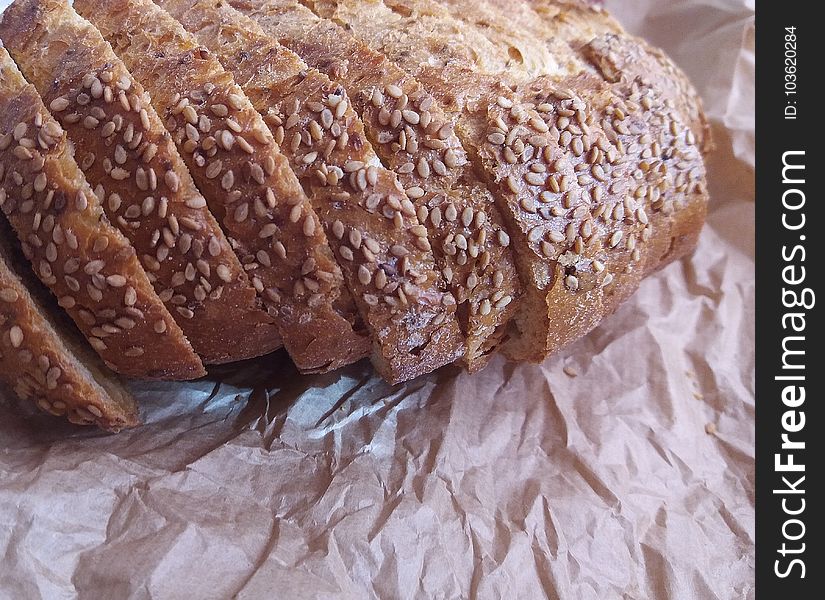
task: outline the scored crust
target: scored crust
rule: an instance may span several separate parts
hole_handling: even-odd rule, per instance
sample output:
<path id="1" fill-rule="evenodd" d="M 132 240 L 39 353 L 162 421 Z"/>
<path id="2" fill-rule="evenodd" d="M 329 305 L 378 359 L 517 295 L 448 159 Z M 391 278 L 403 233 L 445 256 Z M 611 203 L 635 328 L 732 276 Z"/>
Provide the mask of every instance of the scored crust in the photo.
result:
<path id="1" fill-rule="evenodd" d="M 95 349 L 113 370 L 132 377 L 160 379 L 194 379 L 205 374 L 202 364 L 155 292 L 127 239 L 107 222 L 97 199 L 76 164 L 62 128 L 50 115 L 34 88 L 25 81 L 5 49 L 0 49 L 0 208 L 13 227 L 36 274 L 49 288 Z"/>
<path id="2" fill-rule="evenodd" d="M 327 372 L 368 356 L 371 342 L 331 251 L 321 223 L 262 118 L 218 60 L 165 11 L 148 0 L 76 0 L 73 7 L 93 23 L 152 97 L 152 102 L 167 127 L 213 213 L 218 218 L 258 292 L 276 322 L 289 354 L 301 372 Z"/>
<path id="3" fill-rule="evenodd" d="M 266 5 L 267 17 L 261 22 L 270 33 L 308 62 L 344 86 L 365 126 L 367 136 L 384 164 L 395 172 L 415 206 L 420 221 L 427 229 L 436 259 L 458 303 L 459 320 L 467 339 L 467 349 L 463 361 L 470 371 L 477 371 L 487 363 L 514 313 L 521 293 L 513 255 L 501 216 L 489 192 L 473 172 L 463 147 L 453 130 L 453 122 L 421 84 L 376 52 L 331 24 L 323 21 L 296 2 Z M 258 4 L 240 2 L 237 7 L 250 12 Z M 261 30 L 254 45 L 260 45 L 265 34 Z M 256 27 L 247 20 L 247 27 Z"/>
<path id="4" fill-rule="evenodd" d="M 403 381 L 457 360 L 464 352 L 464 340 L 455 320 L 455 299 L 447 290 L 434 261 L 427 229 L 420 224 L 416 207 L 404 193 L 395 175 L 383 167 L 366 137 L 361 122 L 344 87 L 303 63 L 296 55 L 266 38 L 255 25 L 221 3 L 161 2 L 193 32 L 216 53 L 227 69 L 234 72 L 251 101 L 261 112 L 321 216 L 348 281 L 377 342 L 373 358 L 380 373 L 392 382 Z"/>
<path id="5" fill-rule="evenodd" d="M 191 178 L 170 137 L 150 103 L 148 95 L 92 25 L 79 16 L 64 0 L 16 0 L 5 10 L 0 28 L 0 37 L 28 79 L 34 85 L 76 146 L 78 163 L 98 195 L 109 218 L 131 242 L 156 289 L 202 359 L 210 365 L 260 356 L 281 346 L 273 320 L 262 309 L 256 293 L 240 263 Z"/>

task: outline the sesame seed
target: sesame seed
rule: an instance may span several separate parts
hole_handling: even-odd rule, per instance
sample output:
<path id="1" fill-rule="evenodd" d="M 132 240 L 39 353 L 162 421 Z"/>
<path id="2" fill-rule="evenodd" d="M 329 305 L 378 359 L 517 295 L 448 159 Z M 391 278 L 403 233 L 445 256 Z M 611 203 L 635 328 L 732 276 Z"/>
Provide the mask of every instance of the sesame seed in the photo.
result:
<path id="1" fill-rule="evenodd" d="M 514 103 L 509 99 L 503 96 L 499 96 L 497 99 L 498 106 L 504 109 L 511 109 L 514 107 Z"/>
<path id="2" fill-rule="evenodd" d="M 24 334 L 21 328 L 15 325 L 11 328 L 9 332 L 11 345 L 14 349 L 20 348 L 24 340 Z"/>
<path id="3" fill-rule="evenodd" d="M 19 145 L 14 148 L 13 152 L 14 156 L 20 160 L 30 160 L 33 156 L 32 152 L 27 148 L 21 145 Z"/>
<path id="4" fill-rule="evenodd" d="M 125 277 L 118 274 L 107 276 L 106 280 L 107 284 L 114 288 L 118 288 L 126 286 L 127 281 Z"/>
<path id="5" fill-rule="evenodd" d="M 274 159 L 272 155 L 267 155 L 263 161 L 263 167 L 266 174 L 270 176 L 274 174 L 276 168 L 276 164 Z"/>
<path id="6" fill-rule="evenodd" d="M 198 122 L 198 115 L 196 111 L 193 106 L 187 104 L 183 107 L 182 112 L 183 116 L 189 124 L 196 125 Z"/>
<path id="7" fill-rule="evenodd" d="M 75 202 L 75 206 L 78 211 L 82 212 L 86 210 L 88 206 L 88 201 L 86 196 L 83 190 L 79 190 L 77 194 Z"/>
<path id="8" fill-rule="evenodd" d="M 110 177 L 115 180 L 120 181 L 130 178 L 130 173 L 124 169 L 120 167 L 114 167 L 110 173 Z"/>
<path id="9" fill-rule="evenodd" d="M 530 172 L 525 175 L 525 180 L 529 185 L 536 186 L 544 186 L 545 181 L 541 174 L 537 173 Z"/>
<path id="10" fill-rule="evenodd" d="M 503 133 L 497 132 L 488 135 L 487 139 L 489 143 L 497 146 L 504 145 L 505 141 L 505 137 Z"/>
<path id="11" fill-rule="evenodd" d="M 61 112 L 65 110 L 69 106 L 70 102 L 67 98 L 63 97 L 58 97 L 51 101 L 49 105 L 50 110 L 54 112 Z"/>
<path id="12" fill-rule="evenodd" d="M 216 272 L 219 278 L 223 281 L 229 283 L 232 279 L 232 274 L 229 268 L 226 264 L 221 264 L 217 266 Z"/>
<path id="13" fill-rule="evenodd" d="M 425 193 L 424 189 L 418 186 L 414 186 L 406 190 L 407 196 L 411 199 L 418 199 L 424 196 L 426 192 Z"/>
<path id="14" fill-rule="evenodd" d="M 248 203 L 242 203 L 236 207 L 233 215 L 236 222 L 240 223 L 245 221 L 248 217 L 249 212 L 249 208 Z"/>
<path id="15" fill-rule="evenodd" d="M 180 184 L 180 178 L 174 170 L 170 170 L 165 173 L 164 177 L 164 181 L 167 186 L 174 193 L 178 191 Z"/>
<path id="16" fill-rule="evenodd" d="M 102 418 L 103 414 L 101 410 L 96 405 L 92 404 L 88 404 L 85 409 L 94 416 L 98 418 Z M 127 350 L 126 356 L 132 356 L 127 353 L 130 352 Z M 136 348 L 129 350 L 138 350 Z M 144 350 L 140 349 L 142 354 Z M 140 355 L 135 355 L 138 356 Z"/>
<path id="17" fill-rule="evenodd" d="M 259 185 L 263 185 L 266 181 L 264 171 L 262 167 L 256 163 L 250 163 L 250 173 L 252 177 Z"/>
<path id="18" fill-rule="evenodd" d="M 236 110 L 241 110 L 244 106 L 244 96 L 237 94 L 231 93 L 228 97 L 229 104 Z"/>
<path id="19" fill-rule="evenodd" d="M 365 286 L 371 284 L 372 277 L 370 272 L 365 265 L 361 265 L 358 270 L 358 279 L 361 284 Z"/>
<path id="20" fill-rule="evenodd" d="M 42 192 L 45 188 L 47 184 L 47 179 L 45 173 L 40 172 L 36 177 L 33 184 L 33 187 L 36 192 Z"/>
<path id="21" fill-rule="evenodd" d="M 420 123 L 420 116 L 417 112 L 410 110 L 403 110 L 402 113 L 403 119 L 412 125 L 416 125 Z"/>
<path id="22" fill-rule="evenodd" d="M 271 223 L 262 227 L 259 233 L 259 238 L 263 239 L 268 238 L 273 236 L 277 233 L 279 229 L 277 225 L 273 223 Z"/>
<path id="23" fill-rule="evenodd" d="M 223 176 L 221 180 L 221 186 L 224 190 L 229 191 L 233 187 L 234 183 L 234 174 L 232 170 L 228 170 Z"/>
<path id="24" fill-rule="evenodd" d="M 492 311 L 492 305 L 489 299 L 484 299 L 479 307 L 479 313 L 483 316 L 489 315 Z"/>
<path id="25" fill-rule="evenodd" d="M 180 307 L 176 307 L 176 312 L 181 316 L 186 319 L 190 319 L 194 318 L 194 312 L 186 307 L 178 306 Z"/>
<path id="26" fill-rule="evenodd" d="M 0 289 L 0 300 L 9 303 L 13 303 L 17 301 L 19 297 L 19 293 L 9 287 L 4 289 Z"/>
<path id="27" fill-rule="evenodd" d="M 381 91 L 376 87 L 373 91 L 371 98 L 371 102 L 375 108 L 379 108 L 383 105 L 385 100 L 383 95 Z"/>
<path id="28" fill-rule="evenodd" d="M 222 169 L 222 161 L 219 159 L 213 161 L 208 164 L 205 170 L 205 176 L 209 179 L 213 179 L 219 175 Z"/>
<path id="29" fill-rule="evenodd" d="M 305 219 L 303 225 L 303 232 L 306 237 L 311 237 L 314 235 L 316 227 L 315 226 L 315 222 L 310 213 Z"/>

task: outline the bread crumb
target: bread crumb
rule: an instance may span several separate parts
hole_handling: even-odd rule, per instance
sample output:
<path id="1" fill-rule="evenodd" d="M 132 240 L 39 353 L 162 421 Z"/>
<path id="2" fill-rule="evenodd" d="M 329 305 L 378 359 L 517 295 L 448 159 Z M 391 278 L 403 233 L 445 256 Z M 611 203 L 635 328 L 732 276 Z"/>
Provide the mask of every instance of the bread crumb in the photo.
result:
<path id="1" fill-rule="evenodd" d="M 704 399 L 704 395 L 698 392 L 694 392 L 693 394 L 694 398 L 698 400 L 702 400 Z"/>
<path id="2" fill-rule="evenodd" d="M 707 423 L 705 427 L 705 432 L 709 435 L 715 435 L 717 432 L 717 426 L 713 423 Z"/>
<path id="3" fill-rule="evenodd" d="M 564 373 L 569 376 L 569 377 L 574 378 L 578 376 L 578 373 L 573 367 L 569 366 L 565 366 L 563 370 Z"/>

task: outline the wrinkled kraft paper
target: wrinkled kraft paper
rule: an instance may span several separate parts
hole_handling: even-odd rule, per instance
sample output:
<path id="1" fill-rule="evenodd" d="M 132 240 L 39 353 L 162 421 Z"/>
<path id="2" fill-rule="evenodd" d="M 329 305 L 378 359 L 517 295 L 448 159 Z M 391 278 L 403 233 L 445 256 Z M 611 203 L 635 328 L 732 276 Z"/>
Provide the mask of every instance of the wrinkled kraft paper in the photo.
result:
<path id="1" fill-rule="evenodd" d="M 540 366 L 508 364 L 499 358 L 475 377 L 450 367 L 404 386 L 390 387 L 375 378 L 366 362 L 327 376 L 299 377 L 283 353 L 215 374 L 192 385 L 136 384 L 146 426 L 114 436 L 61 423 L 0 392 L 0 599 L 194 599 L 537 598 L 570 599 L 749 599 L 754 597 L 754 59 L 753 0 L 615 0 L 607 5 L 631 29 L 663 47 L 685 68 L 704 96 L 718 147 L 710 160 L 712 208 L 696 254 L 644 282 L 639 292 L 591 335 Z"/>

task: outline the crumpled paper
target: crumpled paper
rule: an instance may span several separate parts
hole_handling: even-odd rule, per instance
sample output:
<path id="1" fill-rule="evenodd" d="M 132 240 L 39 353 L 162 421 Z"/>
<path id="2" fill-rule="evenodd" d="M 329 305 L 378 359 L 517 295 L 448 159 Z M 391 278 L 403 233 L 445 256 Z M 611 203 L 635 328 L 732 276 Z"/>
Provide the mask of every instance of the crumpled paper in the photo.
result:
<path id="1" fill-rule="evenodd" d="M 629 28 L 663 47 L 686 69 L 704 97 L 718 147 L 709 160 L 712 212 L 695 254 L 644 282 L 639 292 L 591 335 L 540 366 L 509 364 L 499 358 L 475 377 L 450 367 L 403 386 L 390 387 L 375 378 L 366 362 L 326 376 L 300 377 L 283 354 L 212 372 L 210 379 L 188 385 L 135 384 L 146 426 L 112 436 L 43 416 L 0 390 L 0 599 L 41 598 L 122 599 L 211 598 L 358 599 L 369 598 L 738 599 L 754 597 L 754 59 L 753 0 L 615 0 L 606 4 Z"/>

